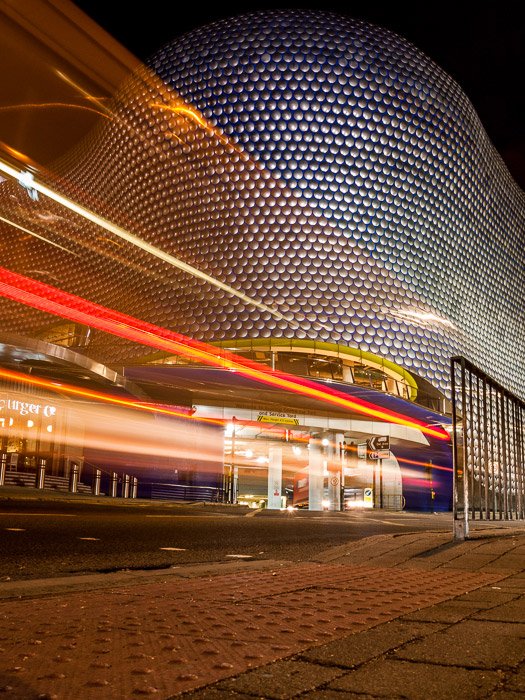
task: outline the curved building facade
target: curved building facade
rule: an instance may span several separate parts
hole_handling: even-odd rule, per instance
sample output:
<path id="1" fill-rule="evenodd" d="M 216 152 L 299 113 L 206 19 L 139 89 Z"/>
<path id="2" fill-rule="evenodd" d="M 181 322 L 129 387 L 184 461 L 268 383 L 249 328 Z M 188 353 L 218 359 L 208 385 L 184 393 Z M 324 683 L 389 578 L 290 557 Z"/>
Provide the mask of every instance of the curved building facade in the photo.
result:
<path id="1" fill-rule="evenodd" d="M 508 387 L 525 395 L 525 371 L 522 354 L 525 326 L 523 317 L 525 200 L 487 136 L 469 100 L 454 81 L 414 46 L 389 31 L 328 13 L 279 11 L 249 14 L 203 27 L 162 48 L 149 62 L 163 87 L 144 70 L 125 85 L 113 107 L 116 118 L 109 120 L 69 163 L 68 174 L 144 237 L 179 258 L 283 314 L 280 318 L 179 271 L 169 273 L 176 285 L 163 280 L 155 309 L 146 288 L 152 281 L 133 282 L 128 308 L 141 311 L 150 319 L 209 342 L 256 338 L 314 340 L 357 348 L 389 360 L 447 393 L 450 356 L 462 353 Z M 163 264 L 152 260 L 150 270 L 162 276 Z"/>
<path id="2" fill-rule="evenodd" d="M 345 464 L 343 445 L 381 435 L 391 438 L 391 498 L 430 495 L 429 507 L 449 508 L 451 471 L 449 444 L 438 446 L 412 426 L 410 430 L 348 414 L 310 400 L 267 390 L 230 373 L 190 366 L 131 337 L 89 328 L 89 315 L 52 316 L 65 292 L 192 338 L 216 344 L 277 370 L 307 377 L 413 418 L 423 425 L 442 424 L 449 394 L 449 357 L 462 354 L 515 393 L 525 397 L 523 286 L 524 282 L 525 195 L 510 176 L 462 89 L 418 48 L 389 31 L 330 13 L 280 10 L 250 13 L 202 27 L 165 46 L 126 80 L 110 103 L 94 100 L 101 122 L 81 143 L 47 171 L 29 162 L 27 170 L 61 197 L 55 198 L 3 170 L 0 266 L 46 285 L 46 303 L 20 308 L 29 295 L 0 299 L 2 332 L 68 347 L 98 363 L 120 370 L 157 403 L 195 406 L 196 414 L 233 422 L 233 441 L 222 429 L 216 446 L 218 480 L 230 469 L 228 490 L 233 501 L 240 449 L 251 474 L 262 423 L 274 426 L 260 457 L 268 467 L 268 503 L 271 481 L 286 463 L 291 475 L 308 473 L 318 507 L 323 491 L 322 460 L 326 457 L 362 491 L 375 479 L 375 467 L 361 459 L 359 475 Z M 294 438 L 310 443 L 310 457 L 296 445 L 284 461 L 278 441 L 284 437 L 290 450 Z M 274 490 L 280 502 L 285 485 Z M 419 473 L 402 473 L 403 464 Z"/>
<path id="3" fill-rule="evenodd" d="M 277 10 L 251 13 L 204 26 L 159 49 L 150 62 L 127 79 L 111 103 L 99 105 L 101 124 L 50 172 L 35 172 L 53 187 L 112 224 L 107 227 L 44 197 L 32 198 L 14 179 L 2 182 L 3 204 L 1 265 L 97 303 L 200 340 L 221 345 L 277 369 L 339 383 L 361 385 L 417 403 L 425 391 L 448 398 L 450 356 L 463 354 L 509 389 L 525 397 L 523 288 L 524 284 L 525 197 L 490 142 L 468 98 L 454 80 L 409 42 L 385 29 L 325 12 Z M 95 330 L 87 334 L 38 310 L 21 311 L 18 302 L 1 300 L 0 317 L 5 331 L 47 340 L 70 333 L 71 347 L 110 367 L 170 363 L 172 359 L 134 342 Z M 236 403 L 222 383 L 215 393 Z M 196 383 L 207 387 L 211 376 L 194 375 Z M 190 392 L 193 380 L 187 373 L 184 387 Z"/>

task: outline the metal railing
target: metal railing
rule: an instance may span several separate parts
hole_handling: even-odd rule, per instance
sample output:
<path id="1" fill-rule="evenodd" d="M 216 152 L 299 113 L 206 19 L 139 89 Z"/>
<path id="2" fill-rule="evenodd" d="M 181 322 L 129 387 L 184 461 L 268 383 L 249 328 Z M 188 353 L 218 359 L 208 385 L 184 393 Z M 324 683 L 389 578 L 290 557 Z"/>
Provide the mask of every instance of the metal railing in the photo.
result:
<path id="1" fill-rule="evenodd" d="M 204 502 L 212 502 L 214 503 L 221 502 L 222 498 L 221 489 L 213 486 L 193 485 L 187 485 L 171 483 L 153 482 L 143 486 L 149 489 L 149 497 L 153 500 L 199 501 Z"/>
<path id="2" fill-rule="evenodd" d="M 475 520 L 520 520 L 525 518 L 525 476 L 524 472 L 525 444 L 524 436 L 525 414 L 525 403 L 463 357 L 452 357 L 451 365 L 454 483 L 453 506 L 454 539 L 466 539 L 469 533 L 469 522 Z"/>
<path id="3" fill-rule="evenodd" d="M 96 496 L 106 494 L 114 498 L 119 496 L 119 483 L 120 485 L 120 497 L 125 498 L 137 498 L 138 480 L 135 476 L 107 471 L 84 460 L 78 460 L 68 459 L 61 475 L 52 475 L 47 473 L 48 462 L 47 458 L 37 458 L 35 468 L 17 467 L 14 472 L 8 472 L 8 453 L 0 453 L 0 486 L 6 485 L 7 477 L 16 475 L 14 483 L 18 485 L 32 486 L 38 489 L 53 488 L 74 493 L 78 493 L 82 485 L 82 493 L 90 492 Z M 85 483 L 90 481 L 90 486 Z"/>

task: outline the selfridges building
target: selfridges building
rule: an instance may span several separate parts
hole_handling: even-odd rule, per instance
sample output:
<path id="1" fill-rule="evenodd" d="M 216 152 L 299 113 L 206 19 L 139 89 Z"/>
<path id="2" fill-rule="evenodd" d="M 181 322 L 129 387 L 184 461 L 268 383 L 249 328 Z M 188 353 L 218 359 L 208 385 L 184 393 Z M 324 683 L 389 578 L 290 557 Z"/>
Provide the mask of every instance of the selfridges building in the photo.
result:
<path id="1" fill-rule="evenodd" d="M 456 82 L 408 41 L 385 29 L 331 13 L 281 10 L 249 13 L 197 29 L 158 50 L 149 63 L 129 78 L 111 103 L 100 105 L 100 126 L 54 168 L 59 191 L 134 235 L 132 241 L 52 203 L 23 201 L 21 192 L 4 193 L 5 217 L 27 226 L 28 213 L 47 241 L 32 239 L 30 252 L 19 231 L 1 223 L 10 267 L 77 295 L 200 340 L 215 343 L 282 370 L 356 385 L 368 381 L 371 388 L 418 402 L 422 396 L 449 398 L 450 356 L 464 355 L 509 389 L 525 397 L 523 286 L 524 280 L 525 197 L 490 142 L 471 103 Z M 151 350 L 95 330 L 77 344 L 79 352 L 114 367 L 140 362 Z M 0 310 L 4 330 L 50 340 L 53 323 L 41 310 L 20 314 L 16 303 L 3 301 Z"/>

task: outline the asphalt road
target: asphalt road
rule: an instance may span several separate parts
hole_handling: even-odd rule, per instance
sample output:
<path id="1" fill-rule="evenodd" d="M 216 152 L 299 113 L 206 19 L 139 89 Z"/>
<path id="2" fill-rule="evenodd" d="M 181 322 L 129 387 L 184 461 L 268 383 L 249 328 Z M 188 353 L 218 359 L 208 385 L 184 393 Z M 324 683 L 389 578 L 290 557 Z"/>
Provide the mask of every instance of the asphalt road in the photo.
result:
<path id="1" fill-rule="evenodd" d="M 235 558 L 268 559 L 303 561 L 314 559 L 317 552 L 357 539 L 383 533 L 444 529 L 451 529 L 451 516 L 447 514 L 421 514 L 382 512 L 315 513 L 306 511 L 287 512 L 250 510 L 244 507 L 226 506 L 165 504 L 146 501 L 108 502 L 93 499 L 57 498 L 0 498 L 0 580 L 17 580 L 52 577 L 91 572 L 106 572 L 130 569 L 159 569 L 192 563 L 228 561 Z"/>

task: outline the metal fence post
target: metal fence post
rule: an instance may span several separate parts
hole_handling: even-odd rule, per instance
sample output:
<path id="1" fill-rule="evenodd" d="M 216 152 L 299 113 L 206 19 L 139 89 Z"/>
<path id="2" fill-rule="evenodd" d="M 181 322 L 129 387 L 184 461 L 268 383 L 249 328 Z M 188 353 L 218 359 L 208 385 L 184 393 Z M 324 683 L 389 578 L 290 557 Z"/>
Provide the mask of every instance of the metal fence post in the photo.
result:
<path id="1" fill-rule="evenodd" d="M 4 485 L 7 465 L 7 453 L 2 453 L 0 459 L 0 485 Z"/>
<path id="2" fill-rule="evenodd" d="M 92 493 L 97 496 L 100 495 L 101 475 L 101 470 L 97 468 L 98 469 L 95 469 L 93 474 L 92 489 Z"/>
<path id="3" fill-rule="evenodd" d="M 464 540 L 468 533 L 468 509 L 465 496 L 465 444 L 463 439 L 462 443 L 461 456 L 459 452 L 459 431 L 458 410 L 456 392 L 456 358 L 452 358 L 451 363 L 451 391 L 452 407 L 453 429 L 452 435 L 453 457 L 453 487 L 454 491 L 453 504 L 453 540 Z M 465 393 L 464 365 L 461 365 L 461 377 L 462 401 L 464 401 Z M 465 406 L 462 402 L 463 424 L 465 420 Z M 462 433 L 466 432 L 464 424 Z"/>
<path id="4" fill-rule="evenodd" d="M 463 357 L 453 357 L 451 361 L 451 379 L 453 426 L 454 497 L 454 539 L 465 539 L 468 535 L 469 521 L 478 519 L 505 520 L 522 519 L 525 515 L 523 506 L 525 498 L 525 452 L 523 424 L 524 401 L 512 393 Z M 456 385 L 460 376 L 460 388 Z"/>
<path id="5" fill-rule="evenodd" d="M 46 459 L 40 458 L 38 462 L 35 481 L 35 487 L 39 489 L 43 489 L 45 484 Z"/>
<path id="6" fill-rule="evenodd" d="M 136 499 L 137 497 L 138 485 L 138 481 L 137 477 L 132 477 L 131 497 L 132 498 Z"/>

